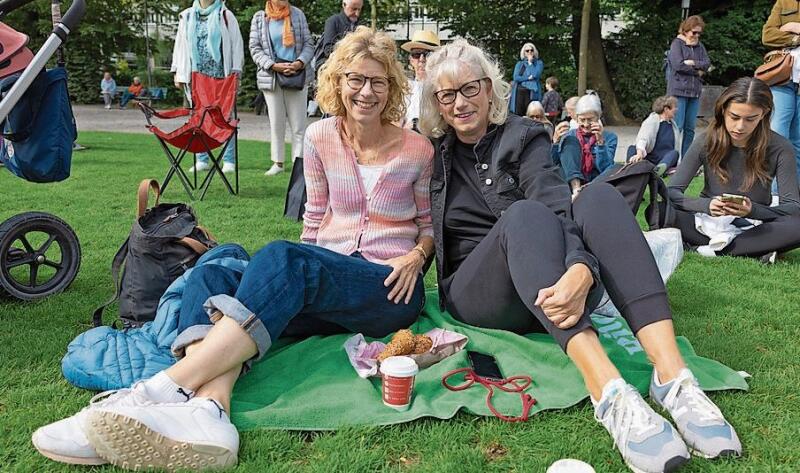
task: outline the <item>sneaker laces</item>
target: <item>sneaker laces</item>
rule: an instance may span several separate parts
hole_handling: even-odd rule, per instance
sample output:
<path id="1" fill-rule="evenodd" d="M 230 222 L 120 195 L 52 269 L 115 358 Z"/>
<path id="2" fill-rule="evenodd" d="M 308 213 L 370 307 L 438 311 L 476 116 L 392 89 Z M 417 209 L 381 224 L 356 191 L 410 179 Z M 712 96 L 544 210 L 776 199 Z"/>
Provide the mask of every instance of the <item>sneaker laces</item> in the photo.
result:
<path id="1" fill-rule="evenodd" d="M 642 436 L 658 427 L 652 420 L 650 409 L 638 393 L 631 386 L 627 385 L 614 395 L 609 410 L 611 417 L 610 421 L 611 427 L 610 432 L 615 444 L 625 458 L 627 456 L 628 442 L 631 435 Z M 595 414 L 596 420 L 604 424 L 603 420 Z"/>
<path id="2" fill-rule="evenodd" d="M 711 421 L 724 422 L 724 417 L 719 409 L 705 394 L 702 390 L 694 377 L 687 370 L 683 370 L 673 382 L 673 384 L 664 399 L 664 406 L 671 412 L 677 409 L 678 398 L 683 397 L 689 405 L 702 421 Z"/>
<path id="3" fill-rule="evenodd" d="M 131 405 L 147 405 L 155 403 L 143 392 L 143 385 L 140 389 L 140 383 L 136 383 L 132 388 L 125 388 L 117 390 L 111 390 L 99 393 L 92 397 L 89 404 L 90 408 L 107 407 L 112 406 L 125 399 L 129 399 Z"/>

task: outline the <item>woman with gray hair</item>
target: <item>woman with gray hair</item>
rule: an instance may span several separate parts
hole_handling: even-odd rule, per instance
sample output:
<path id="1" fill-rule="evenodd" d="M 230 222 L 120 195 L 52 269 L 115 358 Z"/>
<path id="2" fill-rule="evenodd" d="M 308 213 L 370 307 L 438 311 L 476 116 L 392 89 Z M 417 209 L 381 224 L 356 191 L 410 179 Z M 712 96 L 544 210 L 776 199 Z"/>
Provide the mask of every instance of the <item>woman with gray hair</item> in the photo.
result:
<path id="1" fill-rule="evenodd" d="M 512 107 L 511 111 L 523 117 L 526 113 L 528 104 L 532 101 L 540 101 L 542 97 L 540 81 L 544 66 L 543 62 L 539 57 L 538 49 L 531 43 L 525 43 L 520 52 L 520 59 L 517 63 L 514 69 L 512 94 L 510 103 Z"/>
<path id="2" fill-rule="evenodd" d="M 435 152 L 430 190 L 440 305 L 466 324 L 521 333 L 546 332 L 555 338 L 583 376 L 593 404 L 596 418 L 609 432 L 627 464 L 634 470 L 651 472 L 672 471 L 690 459 L 687 445 L 708 457 L 741 453 L 741 446 L 734 430 L 703 392 L 678 352 L 666 290 L 646 240 L 622 196 L 607 183 L 589 185 L 573 202 L 570 190 L 550 158 L 550 139 L 541 124 L 507 113 L 508 84 L 503 80 L 497 64 L 480 49 L 458 39 L 429 56 L 421 108 L 420 130 L 432 138 Z M 652 399 L 670 413 L 681 435 L 646 403 L 635 388 L 625 382 L 602 348 L 589 316 L 601 298 L 604 285 L 655 366 L 650 389 Z"/>
<path id="3" fill-rule="evenodd" d="M 618 139 L 616 134 L 605 130 L 601 120 L 602 114 L 602 107 L 599 97 L 592 92 L 580 98 L 576 105 L 576 119 L 578 123 L 578 128 L 569 131 L 563 138 L 560 144 L 553 145 L 552 156 L 554 163 L 559 164 L 574 196 L 581 190 L 582 186 L 595 179 L 613 166 Z"/>
<path id="4" fill-rule="evenodd" d="M 652 111 L 642 124 L 636 138 L 635 144 L 630 146 L 627 151 L 628 162 L 636 162 L 645 159 L 656 165 L 657 174 L 663 175 L 666 170 L 675 167 L 678 162 L 681 147 L 682 131 L 677 125 L 674 119 L 678 104 L 677 98 L 673 96 L 660 96 L 653 102 Z"/>

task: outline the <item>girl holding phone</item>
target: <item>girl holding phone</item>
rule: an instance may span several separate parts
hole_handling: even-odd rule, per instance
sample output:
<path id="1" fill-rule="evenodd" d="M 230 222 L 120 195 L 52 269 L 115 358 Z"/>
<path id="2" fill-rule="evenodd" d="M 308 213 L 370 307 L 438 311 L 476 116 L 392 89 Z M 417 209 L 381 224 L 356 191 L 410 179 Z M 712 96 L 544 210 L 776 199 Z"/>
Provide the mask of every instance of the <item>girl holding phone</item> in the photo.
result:
<path id="1" fill-rule="evenodd" d="M 697 231 L 696 224 L 706 216 L 717 217 L 732 217 L 730 224 L 740 228 L 750 228 L 740 233 L 718 253 L 735 256 L 766 257 L 765 261 L 774 261 L 775 254 L 800 247 L 800 194 L 798 187 L 794 150 L 788 140 L 770 130 L 770 119 L 773 108 L 773 99 L 769 87 L 758 79 L 748 77 L 739 79 L 725 89 L 715 104 L 714 117 L 706 132 L 692 145 L 669 184 L 669 193 L 677 212 L 676 226 L 681 230 L 684 242 L 694 246 L 709 245 L 710 237 Z M 704 185 L 699 197 L 687 197 L 684 192 L 701 166 L 704 172 Z M 778 190 L 778 205 L 771 207 L 771 182 L 777 180 Z"/>

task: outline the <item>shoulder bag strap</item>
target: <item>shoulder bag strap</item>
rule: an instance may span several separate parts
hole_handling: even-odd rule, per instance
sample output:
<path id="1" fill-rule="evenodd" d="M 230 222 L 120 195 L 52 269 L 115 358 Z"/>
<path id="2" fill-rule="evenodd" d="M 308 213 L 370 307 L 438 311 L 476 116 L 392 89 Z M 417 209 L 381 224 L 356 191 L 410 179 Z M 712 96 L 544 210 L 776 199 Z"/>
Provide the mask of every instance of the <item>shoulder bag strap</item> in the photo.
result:
<path id="1" fill-rule="evenodd" d="M 117 301 L 119 298 L 121 290 L 121 283 L 120 270 L 125 261 L 129 243 L 129 237 L 119 249 L 115 255 L 112 264 L 111 274 L 115 285 L 115 292 L 111 299 L 96 309 L 93 314 L 92 321 L 93 327 L 98 327 L 102 325 L 102 315 L 105 308 Z"/>
<path id="2" fill-rule="evenodd" d="M 210 248 L 198 240 L 188 237 L 184 237 L 177 241 L 182 245 L 186 246 L 194 251 L 198 254 L 201 255 L 208 251 Z"/>
<path id="3" fill-rule="evenodd" d="M 153 179 L 143 179 L 140 183 L 137 194 L 137 219 L 143 216 L 148 207 L 148 192 L 151 188 L 156 196 L 155 205 L 158 205 L 160 197 L 160 188 L 158 182 Z"/>

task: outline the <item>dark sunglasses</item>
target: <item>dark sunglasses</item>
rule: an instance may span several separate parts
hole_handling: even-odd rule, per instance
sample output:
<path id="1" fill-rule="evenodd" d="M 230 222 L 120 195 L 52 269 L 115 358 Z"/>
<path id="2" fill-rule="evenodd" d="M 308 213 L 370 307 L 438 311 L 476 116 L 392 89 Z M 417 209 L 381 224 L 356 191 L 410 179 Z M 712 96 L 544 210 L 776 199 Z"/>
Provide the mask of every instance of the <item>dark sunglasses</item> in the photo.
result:
<path id="1" fill-rule="evenodd" d="M 414 52 L 410 53 L 410 56 L 414 59 L 419 59 L 422 57 L 426 57 L 431 53 L 428 51 L 423 51 L 419 52 Z"/>
<path id="2" fill-rule="evenodd" d="M 695 36 L 702 36 L 703 32 L 701 31 L 696 31 L 692 30 L 688 32 Z"/>
<path id="3" fill-rule="evenodd" d="M 532 52 L 534 51 L 531 49 L 525 49 L 524 51 L 525 53 Z"/>

